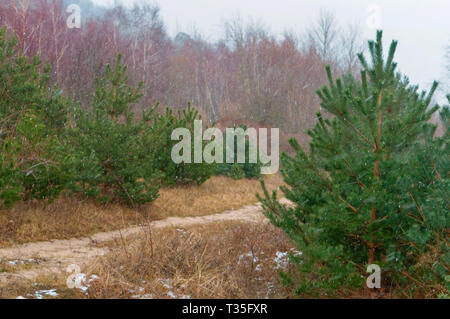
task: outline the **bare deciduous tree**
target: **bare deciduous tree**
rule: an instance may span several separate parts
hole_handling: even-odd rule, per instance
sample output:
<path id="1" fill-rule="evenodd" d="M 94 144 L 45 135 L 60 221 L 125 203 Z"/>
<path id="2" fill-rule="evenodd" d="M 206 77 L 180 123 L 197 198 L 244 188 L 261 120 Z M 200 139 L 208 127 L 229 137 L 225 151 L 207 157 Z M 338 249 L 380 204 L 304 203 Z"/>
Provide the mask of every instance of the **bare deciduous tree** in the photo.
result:
<path id="1" fill-rule="evenodd" d="M 339 26 L 336 17 L 333 12 L 327 10 L 323 8 L 320 11 L 319 17 L 317 23 L 312 27 L 308 29 L 306 33 L 306 37 L 308 42 L 308 46 L 314 47 L 323 61 L 327 62 L 335 61 L 336 57 L 336 47 L 338 40 Z"/>
<path id="2" fill-rule="evenodd" d="M 167 35 L 157 7 L 143 3 L 130 8 L 118 5 L 112 8 L 99 10 L 91 3 L 84 11 L 81 29 L 70 29 L 66 27 L 67 14 L 65 10 L 66 0 L 1 0 L 0 5 L 0 23 L 17 33 L 22 50 L 28 57 L 39 53 L 42 59 L 53 66 L 53 80 L 64 90 L 64 94 L 73 97 L 89 108 L 94 79 L 101 76 L 106 64 L 114 61 L 117 53 L 122 52 L 124 62 L 128 64 L 131 84 L 144 81 L 144 97 L 137 109 L 145 108 L 158 101 L 164 105 L 176 108 L 185 105 L 190 101 L 201 111 L 205 118 L 213 121 L 230 119 L 234 122 L 244 122 L 279 127 L 286 132 L 297 132 L 307 130 L 312 124 L 319 106 L 315 90 L 325 82 L 322 64 L 329 63 L 339 72 L 344 68 L 353 69 L 358 45 L 358 35 L 355 29 L 350 29 L 341 37 L 345 43 L 340 46 L 337 21 L 332 13 L 322 10 L 317 24 L 305 35 L 298 36 L 292 32 L 285 33 L 283 37 L 275 37 L 259 22 L 244 23 L 239 17 L 224 23 L 224 37 L 215 43 L 205 40 L 198 32 L 180 33 L 173 40 Z M 308 45 L 301 45 L 304 36 Z"/>
<path id="3" fill-rule="evenodd" d="M 364 50 L 364 42 L 362 38 L 361 29 L 361 25 L 358 23 L 351 23 L 346 26 L 342 32 L 341 38 L 341 42 L 339 46 L 340 59 L 344 72 L 355 74 L 358 70 L 358 59 L 357 55 Z"/>

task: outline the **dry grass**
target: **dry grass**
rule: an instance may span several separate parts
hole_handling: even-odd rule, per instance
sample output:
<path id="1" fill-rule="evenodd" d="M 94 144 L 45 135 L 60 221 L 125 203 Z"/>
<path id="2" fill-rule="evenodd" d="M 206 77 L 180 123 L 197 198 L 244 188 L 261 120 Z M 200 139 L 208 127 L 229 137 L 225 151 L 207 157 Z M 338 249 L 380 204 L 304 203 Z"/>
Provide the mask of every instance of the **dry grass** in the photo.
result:
<path id="1" fill-rule="evenodd" d="M 74 198 L 61 198 L 56 200 L 51 204 L 39 202 L 27 203 L 20 203 L 11 210 L 0 212 L 0 246 L 8 246 L 13 244 L 54 239 L 65 239 L 69 238 L 87 236 L 97 232 L 106 231 L 119 228 L 138 223 L 141 218 L 138 213 L 127 208 L 117 205 L 110 205 L 104 206 L 95 204 L 89 201 L 84 201 Z"/>
<path id="2" fill-rule="evenodd" d="M 38 276 L 35 280 L 36 281 L 24 280 L 20 278 L 10 280 L 7 286 L 0 286 L 0 299 L 15 299 L 20 296 L 29 299 L 55 299 L 54 295 L 47 293 L 50 292 L 55 291 L 57 294 L 56 298 L 61 299 L 80 299 L 85 297 L 84 293 L 78 289 L 69 289 L 65 283 L 67 276 L 63 276 L 59 274 L 47 274 Z"/>
<path id="3" fill-rule="evenodd" d="M 280 285 L 277 265 L 275 261 L 277 251 L 284 252 L 291 250 L 292 246 L 283 232 L 268 223 L 258 224 L 254 223 L 228 222 L 191 227 L 187 229 L 176 229 L 170 228 L 148 231 L 141 237 L 127 243 L 116 243 L 113 250 L 88 269 L 88 273 L 96 275 L 100 278 L 92 282 L 88 292 L 88 298 L 284 298 L 289 297 L 289 291 Z"/>
<path id="4" fill-rule="evenodd" d="M 0 285 L 0 298 L 15 298 L 22 296 L 29 299 L 38 298 L 118 298 L 122 299 L 211 298 L 239 299 L 254 298 L 294 298 L 292 287 L 285 287 L 281 284 L 279 273 L 280 269 L 290 274 L 295 282 L 298 273 L 287 257 L 287 252 L 296 252 L 284 232 L 269 223 L 220 222 L 175 229 L 171 227 L 156 229 L 144 228 L 144 233 L 132 239 L 112 241 L 103 245 L 110 247 L 110 252 L 89 262 L 82 272 L 89 281 L 82 283 L 84 290 L 68 288 L 66 284 L 68 273 L 57 273 L 37 276 L 34 280 L 10 279 L 7 285 Z M 362 288 L 350 291 L 344 290 L 338 292 L 334 297 L 341 298 L 395 298 L 402 297 L 385 290 L 370 291 Z M 10 276 L 16 276 L 9 266 L 4 263 L 0 267 L 6 268 Z M 15 270 L 28 269 L 31 265 L 21 265 Z M 55 297 L 46 293 L 54 291 Z M 328 298 L 331 296 L 323 295 L 319 298 Z M 311 298 L 305 294 L 302 298 Z"/>
<path id="5" fill-rule="evenodd" d="M 189 216 L 201 216 L 210 214 L 223 212 L 227 210 L 237 209 L 257 202 L 256 193 L 262 193 L 259 180 L 255 179 L 250 179 L 234 180 L 227 177 L 219 176 L 215 176 L 199 186 L 195 185 L 183 186 L 179 186 L 175 188 L 164 189 L 160 190 L 160 196 L 152 205 L 149 216 L 160 219 L 172 216 L 186 217 Z M 269 191 L 276 189 L 283 183 L 280 175 L 272 175 L 265 178 L 266 185 Z"/>
<path id="6" fill-rule="evenodd" d="M 28 259 L 22 260 L 24 259 L 1 260 L 0 261 L 0 273 L 9 273 L 9 274 L 17 272 L 21 270 L 24 270 L 31 269 L 36 265 L 37 265 L 41 262 L 40 258 L 30 258 Z"/>
<path id="7" fill-rule="evenodd" d="M 114 230 L 140 224 L 145 220 L 153 220 L 173 216 L 195 216 L 206 215 L 232 209 L 236 209 L 256 202 L 255 193 L 261 191 L 259 180 L 234 180 L 224 177 L 214 177 L 199 186 L 181 186 L 160 190 L 160 197 L 153 203 L 134 210 L 124 206 L 110 204 L 102 205 L 76 198 L 59 198 L 50 204 L 43 202 L 20 203 L 10 210 L 0 211 L 0 247 L 10 246 L 14 244 L 54 239 L 64 239 L 88 236 L 98 232 Z M 269 189 L 276 189 L 282 182 L 279 176 L 267 176 L 266 181 Z"/>
<path id="8" fill-rule="evenodd" d="M 191 227 L 184 229 L 175 229 L 171 227 L 152 230 L 148 229 L 140 236 L 127 241 L 109 242 L 110 253 L 89 262 L 89 266 L 81 271 L 89 278 L 97 278 L 82 286 L 89 287 L 85 292 L 79 289 L 69 289 L 66 284 L 67 274 L 63 273 L 39 276 L 32 281 L 26 280 L 12 280 L 5 286 L 0 286 L 0 298 L 16 298 L 20 296 L 33 299 L 41 295 L 42 298 L 167 298 L 285 298 L 290 297 L 290 290 L 280 284 L 276 259 L 277 252 L 291 251 L 292 247 L 284 233 L 268 223 L 223 222 Z M 42 292 L 54 290 L 57 296 L 49 296 Z M 287 265 L 282 268 L 292 270 L 292 266 Z"/>

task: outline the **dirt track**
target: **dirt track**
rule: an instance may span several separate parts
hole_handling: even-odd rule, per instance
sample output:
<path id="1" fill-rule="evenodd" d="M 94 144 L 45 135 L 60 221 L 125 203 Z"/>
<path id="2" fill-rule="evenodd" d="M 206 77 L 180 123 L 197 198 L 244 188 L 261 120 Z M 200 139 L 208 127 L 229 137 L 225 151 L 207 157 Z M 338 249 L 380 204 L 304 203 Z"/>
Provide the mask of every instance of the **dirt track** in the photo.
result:
<path id="1" fill-rule="evenodd" d="M 147 227 L 155 228 L 174 227 L 186 227 L 214 222 L 227 221 L 268 222 L 262 213 L 260 204 L 247 206 L 238 210 L 228 211 L 222 213 L 198 217 L 172 217 L 162 220 L 154 221 L 148 226 L 142 226 L 129 228 L 116 231 L 98 233 L 92 236 L 83 238 L 76 238 L 65 240 L 57 240 L 37 242 L 30 243 L 9 248 L 0 249 L 0 260 L 17 260 L 21 261 L 31 259 L 38 261 L 36 265 L 30 269 L 22 270 L 12 273 L 0 274 L 0 284 L 4 284 L 11 280 L 18 280 L 23 279 L 28 280 L 32 280 L 41 274 L 48 273 L 61 273 L 65 272 L 68 265 L 73 264 L 83 266 L 92 258 L 103 255 L 109 251 L 104 247 L 96 247 L 98 244 L 122 238 L 126 238 L 141 233 Z"/>

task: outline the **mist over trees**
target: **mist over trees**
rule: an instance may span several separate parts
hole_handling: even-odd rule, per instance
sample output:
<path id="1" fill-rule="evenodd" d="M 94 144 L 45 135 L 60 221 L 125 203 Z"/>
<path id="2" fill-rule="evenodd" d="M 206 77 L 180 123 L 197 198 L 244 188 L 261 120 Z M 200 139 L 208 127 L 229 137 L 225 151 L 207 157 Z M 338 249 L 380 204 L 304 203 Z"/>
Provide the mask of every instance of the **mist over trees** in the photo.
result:
<path id="1" fill-rule="evenodd" d="M 143 82 L 143 98 L 136 107 L 138 111 L 148 107 L 158 101 L 164 106 L 179 108 L 190 102 L 203 113 L 205 119 L 212 121 L 227 121 L 236 122 L 243 118 L 251 122 L 280 127 L 284 132 L 300 132 L 309 128 L 320 105 L 314 90 L 326 81 L 322 72 L 324 64 L 331 64 L 335 73 L 350 72 L 357 74 L 356 55 L 362 47 L 357 24 L 341 28 L 332 12 L 322 10 L 316 24 L 302 34 L 284 34 L 280 39 L 259 25 L 246 24 L 236 18 L 224 24 L 224 37 L 214 43 L 204 40 L 198 33 L 194 36 L 181 32 L 173 39 L 168 36 L 157 5 L 143 4 L 128 8 L 118 5 L 112 8 L 97 7 L 89 0 L 76 1 L 82 8 L 82 28 L 68 28 L 66 22 L 69 15 L 66 11 L 69 4 L 68 0 L 3 0 L 0 4 L 0 20 L 2 25 L 15 32 L 19 42 L 19 47 L 25 55 L 32 56 L 39 53 L 42 59 L 52 65 L 52 82 L 61 86 L 64 95 L 87 104 L 94 85 L 94 77 L 101 77 L 106 64 L 114 61 L 118 53 L 123 53 L 123 61 L 128 67 L 131 86 Z"/>

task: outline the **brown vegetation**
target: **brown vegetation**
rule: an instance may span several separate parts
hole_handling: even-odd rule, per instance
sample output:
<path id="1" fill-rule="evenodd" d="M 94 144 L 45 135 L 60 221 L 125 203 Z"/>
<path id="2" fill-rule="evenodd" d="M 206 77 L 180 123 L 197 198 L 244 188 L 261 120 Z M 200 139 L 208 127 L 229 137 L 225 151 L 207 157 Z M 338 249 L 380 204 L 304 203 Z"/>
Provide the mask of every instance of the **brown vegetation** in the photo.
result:
<path id="1" fill-rule="evenodd" d="M 110 253 L 91 262 L 87 268 L 82 270 L 89 282 L 83 285 L 89 289 L 85 293 L 79 289 L 68 289 L 65 283 L 68 274 L 42 275 L 34 279 L 34 286 L 28 281 L 16 281 L 0 289 L 0 296 L 15 298 L 20 295 L 29 298 L 36 298 L 36 291 L 43 290 L 56 289 L 59 298 L 264 298 L 268 297 L 277 298 L 289 297 L 289 291 L 280 284 L 278 273 L 282 266 L 286 271 L 290 267 L 285 253 L 293 248 L 284 233 L 268 223 L 220 222 L 182 228 L 167 228 L 148 230 L 142 235 L 132 240 L 111 242 L 107 245 L 112 249 Z M 277 259 L 277 252 L 284 256 Z"/>
<path id="2" fill-rule="evenodd" d="M 287 297 L 287 292 L 283 290 L 279 281 L 275 260 L 277 251 L 288 251 L 292 248 L 285 234 L 268 223 L 259 224 L 235 222 L 209 224 L 185 229 L 164 229 L 146 233 L 146 235 L 131 242 L 117 246 L 114 251 L 99 260 L 89 271 L 99 276 L 92 284 L 88 292 L 89 298 L 235 298 L 244 298 Z"/>
<path id="3" fill-rule="evenodd" d="M 259 180 L 233 180 L 226 177 L 216 176 L 199 186 L 178 186 L 160 190 L 160 196 L 155 202 L 135 210 L 119 205 L 112 204 L 104 205 L 96 204 L 90 201 L 72 197 L 59 198 L 52 203 L 40 202 L 30 202 L 20 203 L 12 209 L 0 211 L 0 247 L 20 243 L 53 239 L 64 239 L 87 236 L 99 232 L 114 230 L 140 224 L 147 219 L 152 220 L 175 216 L 183 217 L 208 215 L 242 207 L 257 202 L 255 194 L 261 190 Z M 278 175 L 266 177 L 266 184 L 272 189 L 276 189 L 282 182 Z"/>
<path id="4" fill-rule="evenodd" d="M 288 253 L 298 254 L 284 232 L 275 227 L 266 220 L 262 222 L 242 222 L 236 221 L 218 222 L 182 227 L 147 228 L 140 236 L 129 239 L 118 239 L 101 245 L 110 249 L 108 254 L 91 260 L 81 270 L 87 280 L 81 284 L 83 289 L 69 289 L 66 284 L 68 273 L 44 273 L 31 280 L 11 280 L 8 285 L 0 285 L 0 296 L 4 298 L 16 298 L 20 296 L 27 298 L 119 298 L 123 299 L 214 298 L 295 298 L 291 286 L 283 286 L 279 273 L 281 269 L 295 278 L 297 274 L 295 267 L 289 260 Z M 363 288 L 352 291 L 339 291 L 337 296 L 343 298 L 393 298 L 400 297 L 382 289 L 375 292 Z M 33 268 L 32 264 L 10 266 L 3 262 L 3 267 L 10 272 Z M 54 296 L 44 293 L 54 291 Z M 321 298 L 330 298 L 324 294 Z"/>

